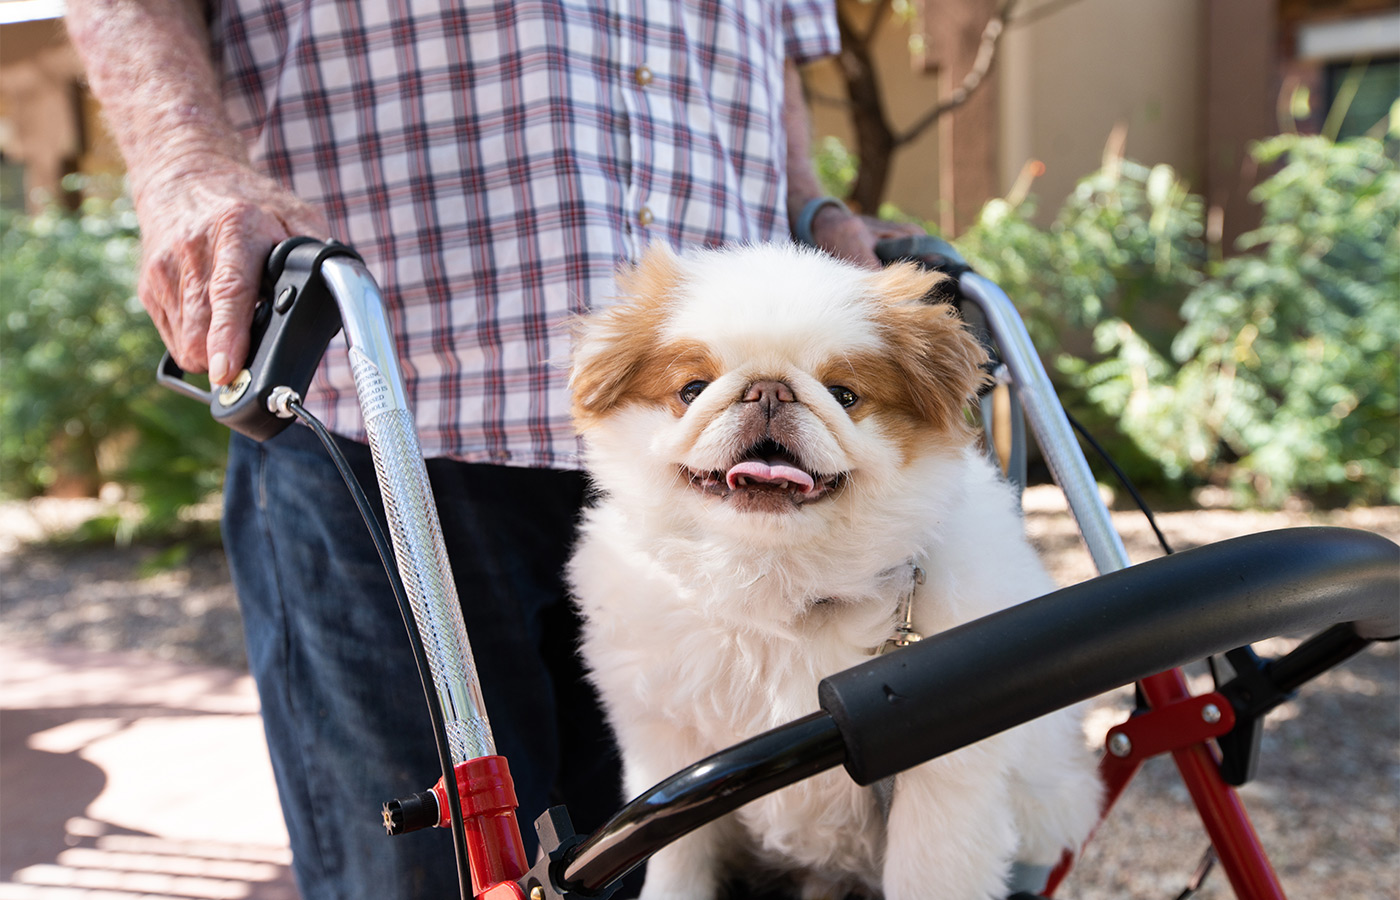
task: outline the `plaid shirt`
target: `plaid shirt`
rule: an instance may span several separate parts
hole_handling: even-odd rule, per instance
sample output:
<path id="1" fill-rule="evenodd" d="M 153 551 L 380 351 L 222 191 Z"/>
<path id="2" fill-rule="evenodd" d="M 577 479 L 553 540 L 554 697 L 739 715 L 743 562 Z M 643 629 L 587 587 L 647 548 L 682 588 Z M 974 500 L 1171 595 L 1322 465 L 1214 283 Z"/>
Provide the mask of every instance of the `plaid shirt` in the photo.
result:
<path id="1" fill-rule="evenodd" d="M 833 3 L 816 0 L 684 0 L 580 0 L 360 2 L 341 0 L 213 0 L 211 22 L 230 114 L 247 139 L 254 162 L 328 215 L 334 234 L 360 252 L 386 295 L 425 455 L 524 466 L 576 467 L 578 445 L 569 423 L 567 319 L 614 294 L 613 271 L 653 240 L 699 245 L 787 239 L 783 62 L 829 55 L 838 47 Z M 313 384 L 307 404 L 338 434 L 365 439 L 345 347 L 337 337 Z"/>

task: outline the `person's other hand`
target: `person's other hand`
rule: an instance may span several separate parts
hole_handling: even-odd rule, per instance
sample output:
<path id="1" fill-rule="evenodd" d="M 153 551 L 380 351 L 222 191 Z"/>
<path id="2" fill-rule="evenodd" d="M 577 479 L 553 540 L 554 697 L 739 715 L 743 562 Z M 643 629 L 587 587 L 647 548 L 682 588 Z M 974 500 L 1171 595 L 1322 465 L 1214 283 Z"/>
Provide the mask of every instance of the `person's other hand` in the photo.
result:
<path id="1" fill-rule="evenodd" d="M 819 247 L 834 255 L 871 268 L 883 266 L 873 250 L 880 240 L 925 234 L 924 229 L 914 223 L 895 222 L 856 214 L 841 206 L 830 205 L 819 210 L 812 222 L 812 235 Z"/>
<path id="2" fill-rule="evenodd" d="M 136 197 L 142 240 L 142 261 L 137 293 L 178 365 L 187 372 L 209 372 L 211 384 L 224 384 L 245 364 L 252 318 L 264 263 L 273 245 L 288 237 L 299 235 L 326 237 L 330 231 L 324 216 L 273 181 L 245 165 L 217 157 L 196 168 L 145 178 Z"/>

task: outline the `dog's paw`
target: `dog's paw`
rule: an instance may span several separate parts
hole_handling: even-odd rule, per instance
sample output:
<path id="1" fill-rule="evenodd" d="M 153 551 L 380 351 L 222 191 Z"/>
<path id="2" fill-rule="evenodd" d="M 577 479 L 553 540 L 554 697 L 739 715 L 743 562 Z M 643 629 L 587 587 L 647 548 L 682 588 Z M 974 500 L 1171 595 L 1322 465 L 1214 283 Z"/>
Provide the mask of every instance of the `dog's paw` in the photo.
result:
<path id="1" fill-rule="evenodd" d="M 648 862 L 645 883 L 638 900 L 716 900 L 720 894 L 720 883 L 715 842 L 717 835 L 716 823 L 707 826 L 684 837 L 655 854 Z"/>
<path id="2" fill-rule="evenodd" d="M 696 884 L 675 884 L 668 881 L 663 883 L 649 876 L 637 900 L 715 900 L 718 896 L 718 885 L 710 885 L 707 890 Z"/>
<path id="3" fill-rule="evenodd" d="M 887 829 L 888 834 L 882 882 L 885 900 L 968 900 L 1004 896 L 1007 875 L 1018 839 L 1005 771 L 1004 742 L 995 738 L 897 775 Z"/>
<path id="4" fill-rule="evenodd" d="M 1034 722 L 1024 728 L 1038 752 L 1024 755 L 1017 762 L 1012 795 L 1020 838 L 1017 859 L 1027 863 L 1053 866 L 1066 850 L 1077 851 L 1099 820 L 1103 788 L 1095 760 L 1084 744 L 1078 718 L 1071 713 L 1060 713 Z"/>

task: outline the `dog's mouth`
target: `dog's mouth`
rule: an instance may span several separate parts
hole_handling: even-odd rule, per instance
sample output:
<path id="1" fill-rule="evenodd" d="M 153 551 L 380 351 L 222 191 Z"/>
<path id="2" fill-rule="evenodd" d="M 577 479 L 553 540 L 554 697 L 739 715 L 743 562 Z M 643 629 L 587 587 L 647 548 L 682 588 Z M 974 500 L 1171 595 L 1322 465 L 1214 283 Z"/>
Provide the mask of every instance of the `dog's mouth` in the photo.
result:
<path id="1" fill-rule="evenodd" d="M 749 508 L 777 511 L 817 501 L 832 494 L 844 481 L 845 473 L 823 474 L 809 471 L 797 455 L 777 442 L 767 439 L 751 447 L 726 469 L 701 472 L 688 468 L 683 469 L 692 487 L 703 493 L 721 497 Z"/>

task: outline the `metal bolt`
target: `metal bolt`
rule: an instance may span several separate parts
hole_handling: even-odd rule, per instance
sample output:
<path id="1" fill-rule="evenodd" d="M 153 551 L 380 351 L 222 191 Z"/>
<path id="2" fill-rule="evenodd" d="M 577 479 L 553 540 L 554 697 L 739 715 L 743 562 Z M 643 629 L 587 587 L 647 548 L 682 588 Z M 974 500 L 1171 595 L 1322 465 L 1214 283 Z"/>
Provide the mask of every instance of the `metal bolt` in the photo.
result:
<path id="1" fill-rule="evenodd" d="M 1217 723 L 1221 721 L 1222 715 L 1220 708 L 1214 704 L 1208 704 L 1203 706 L 1201 712 L 1203 720 L 1208 723 L 1213 724 Z"/>
<path id="2" fill-rule="evenodd" d="M 543 888 L 539 886 L 534 886 L 530 892 L 530 900 L 544 900 L 545 894 Z"/>
<path id="3" fill-rule="evenodd" d="M 267 399 L 267 406 L 268 410 L 281 418 L 293 418 L 295 414 L 289 405 L 294 402 L 300 403 L 302 399 L 298 392 L 287 386 L 280 385 L 273 388 Z"/>
<path id="4" fill-rule="evenodd" d="M 1132 743 L 1129 737 L 1120 731 L 1109 736 L 1107 745 L 1109 753 L 1118 758 L 1125 758 L 1132 752 Z"/>

